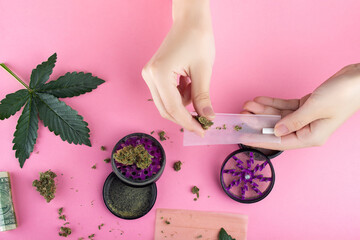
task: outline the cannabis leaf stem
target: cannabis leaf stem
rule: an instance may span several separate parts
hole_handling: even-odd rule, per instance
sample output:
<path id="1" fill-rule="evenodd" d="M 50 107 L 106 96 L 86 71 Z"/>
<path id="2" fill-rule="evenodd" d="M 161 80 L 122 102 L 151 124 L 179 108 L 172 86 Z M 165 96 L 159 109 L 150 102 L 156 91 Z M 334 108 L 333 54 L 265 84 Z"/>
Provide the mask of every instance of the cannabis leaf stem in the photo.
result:
<path id="1" fill-rule="evenodd" d="M 32 91 L 27 84 L 26 84 L 13 72 L 3 63 L 1 63 L 0 66 L 2 67 L 9 73 L 18 81 L 30 92 L 32 92 Z"/>

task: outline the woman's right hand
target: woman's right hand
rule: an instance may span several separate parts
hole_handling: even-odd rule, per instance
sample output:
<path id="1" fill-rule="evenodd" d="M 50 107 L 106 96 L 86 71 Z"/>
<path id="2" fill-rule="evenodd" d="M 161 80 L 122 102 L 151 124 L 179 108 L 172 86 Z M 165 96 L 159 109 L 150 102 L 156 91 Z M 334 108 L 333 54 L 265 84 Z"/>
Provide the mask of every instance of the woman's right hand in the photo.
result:
<path id="1" fill-rule="evenodd" d="M 287 100 L 268 97 L 258 97 L 251 101 L 246 102 L 243 107 L 245 111 L 242 113 L 269 114 L 282 115 L 282 119 L 275 125 L 275 135 L 281 137 L 281 144 L 268 143 L 254 144 L 247 144 L 251 146 L 279 150 L 309 147 L 322 145 L 340 125 L 358 110 L 360 109 L 360 64 L 354 64 L 345 67 L 331 77 L 312 92 L 300 99 L 295 99 Z"/>

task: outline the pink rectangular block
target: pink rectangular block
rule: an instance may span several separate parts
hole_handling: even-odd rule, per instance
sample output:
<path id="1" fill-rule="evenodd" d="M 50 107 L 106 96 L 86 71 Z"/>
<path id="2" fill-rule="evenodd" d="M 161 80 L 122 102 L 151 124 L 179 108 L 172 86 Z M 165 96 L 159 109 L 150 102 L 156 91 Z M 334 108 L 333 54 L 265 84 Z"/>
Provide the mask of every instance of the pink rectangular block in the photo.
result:
<path id="1" fill-rule="evenodd" d="M 225 229 L 227 233 L 237 240 L 245 240 L 247 231 L 248 217 L 244 215 L 229 213 L 223 213 L 199 211 L 187 210 L 163 209 L 157 209 L 156 213 L 155 240 L 162 240 L 166 239 L 177 240 L 188 240 L 192 239 L 211 240 L 217 240 L 221 228 Z"/>

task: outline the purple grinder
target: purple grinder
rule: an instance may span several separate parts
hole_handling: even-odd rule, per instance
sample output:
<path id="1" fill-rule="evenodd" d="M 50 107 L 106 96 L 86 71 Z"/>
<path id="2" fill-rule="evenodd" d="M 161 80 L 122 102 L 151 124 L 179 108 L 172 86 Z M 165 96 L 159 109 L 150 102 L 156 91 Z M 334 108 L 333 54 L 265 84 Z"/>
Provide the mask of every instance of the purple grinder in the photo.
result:
<path id="1" fill-rule="evenodd" d="M 149 135 L 144 133 L 134 133 L 126 136 L 118 141 L 114 148 L 112 152 L 111 159 L 112 167 L 115 174 L 124 182 L 132 186 L 144 186 L 157 181 L 162 174 L 165 167 L 166 158 L 164 150 L 160 143 L 156 139 Z M 135 147 L 141 143 L 151 156 L 153 156 L 151 165 L 145 169 L 141 169 L 133 165 L 126 165 L 119 163 L 115 160 L 113 156 L 116 151 L 125 147 L 131 145 Z"/>
<path id="2" fill-rule="evenodd" d="M 239 148 L 242 149 L 254 149 L 259 151 L 266 155 L 269 159 L 272 159 L 278 156 L 284 152 L 282 151 L 269 149 L 259 148 L 251 147 L 246 145 L 240 144 L 238 144 Z"/>
<path id="3" fill-rule="evenodd" d="M 255 203 L 265 198 L 271 191 L 274 185 L 275 179 L 275 174 L 273 166 L 268 157 L 259 151 L 252 149 L 241 149 L 233 152 L 226 158 L 222 165 L 220 175 L 220 181 L 223 189 L 230 198 L 241 203 Z"/>

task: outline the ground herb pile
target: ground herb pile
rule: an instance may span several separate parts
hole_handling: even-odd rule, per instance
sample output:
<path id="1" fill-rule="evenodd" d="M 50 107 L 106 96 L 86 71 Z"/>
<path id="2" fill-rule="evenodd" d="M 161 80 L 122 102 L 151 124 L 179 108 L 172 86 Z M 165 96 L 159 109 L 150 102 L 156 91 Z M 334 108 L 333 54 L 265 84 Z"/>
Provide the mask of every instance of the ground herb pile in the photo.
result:
<path id="1" fill-rule="evenodd" d="M 131 165 L 136 164 L 137 167 L 141 169 L 145 169 L 149 167 L 151 165 L 153 156 L 150 155 L 144 147 L 144 146 L 140 144 L 135 147 L 131 145 L 123 147 L 123 148 L 116 151 L 113 156 L 116 161 L 122 164 L 127 165 Z"/>
<path id="2" fill-rule="evenodd" d="M 200 123 L 203 129 L 206 130 L 210 128 L 214 123 L 210 120 L 205 117 L 201 116 L 195 116 L 196 120 Z"/>
<path id="3" fill-rule="evenodd" d="M 56 135 L 60 136 L 62 140 L 69 143 L 91 145 L 88 125 L 78 113 L 64 102 L 59 100 L 59 98 L 68 98 L 81 95 L 96 89 L 101 84 L 105 82 L 89 73 L 77 72 L 67 73 L 56 80 L 47 82 L 55 66 L 57 55 L 55 53 L 44 62 L 38 65 L 31 73 L 29 86 L 24 82 L 3 63 L 0 66 L 13 76 L 14 78 L 26 88 L 7 95 L 0 103 L 0 120 L 7 119 L 16 113 L 24 106 L 22 113 L 19 117 L 13 139 L 15 154 L 19 161 L 21 169 L 32 152 L 38 136 L 37 133 L 39 121 L 38 116 L 47 128 Z"/>
<path id="4" fill-rule="evenodd" d="M 43 172 L 38 173 L 40 174 L 40 179 L 38 180 L 34 180 L 32 184 L 40 194 L 42 196 L 46 199 L 47 202 L 50 202 L 55 197 L 56 187 L 54 178 L 58 176 L 53 172 L 50 170 L 47 171 L 42 173 Z"/>

